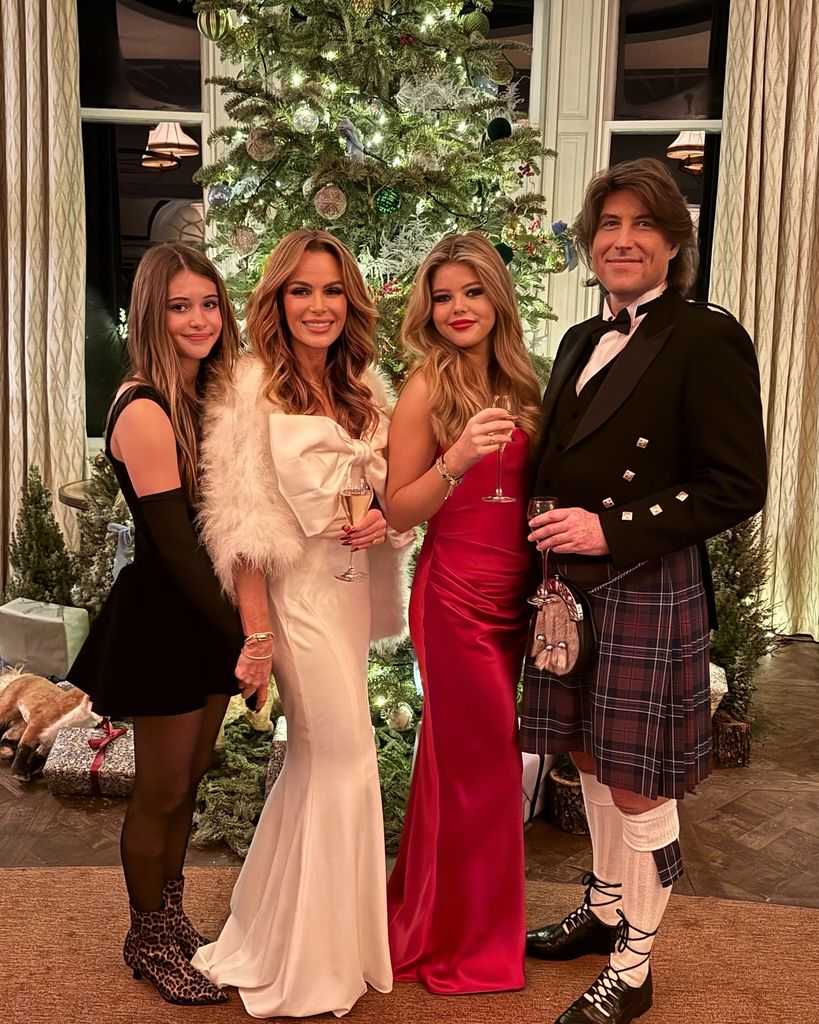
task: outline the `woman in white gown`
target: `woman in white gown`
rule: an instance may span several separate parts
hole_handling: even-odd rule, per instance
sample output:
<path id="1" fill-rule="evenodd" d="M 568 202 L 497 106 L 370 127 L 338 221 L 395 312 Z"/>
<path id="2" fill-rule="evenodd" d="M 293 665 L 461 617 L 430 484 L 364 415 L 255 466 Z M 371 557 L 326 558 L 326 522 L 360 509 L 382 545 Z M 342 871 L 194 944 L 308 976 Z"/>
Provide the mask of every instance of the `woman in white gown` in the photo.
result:
<path id="1" fill-rule="evenodd" d="M 284 767 L 267 800 L 232 897 L 230 916 L 218 940 L 199 949 L 192 962 L 217 985 L 237 985 L 248 1013 L 255 1017 L 346 1014 L 369 985 L 389 992 L 392 978 L 387 938 L 383 829 L 379 784 L 366 685 L 369 641 L 401 633 L 404 624 L 402 564 L 413 536 L 389 531 L 376 504 L 352 531 L 340 511 L 339 492 L 352 468 L 363 473 L 382 502 L 386 472 L 386 388 L 373 372 L 375 312 L 352 255 L 328 232 L 303 230 L 287 235 L 271 253 L 261 280 L 248 305 L 247 330 L 253 353 L 241 361 L 231 389 L 212 398 L 203 441 L 203 536 L 225 590 L 237 601 L 247 639 L 237 674 L 243 695 L 264 701 L 272 667 L 288 723 L 288 750 Z M 370 573 L 367 581 L 345 582 L 334 577 L 349 550 L 358 551 L 356 568 Z"/>

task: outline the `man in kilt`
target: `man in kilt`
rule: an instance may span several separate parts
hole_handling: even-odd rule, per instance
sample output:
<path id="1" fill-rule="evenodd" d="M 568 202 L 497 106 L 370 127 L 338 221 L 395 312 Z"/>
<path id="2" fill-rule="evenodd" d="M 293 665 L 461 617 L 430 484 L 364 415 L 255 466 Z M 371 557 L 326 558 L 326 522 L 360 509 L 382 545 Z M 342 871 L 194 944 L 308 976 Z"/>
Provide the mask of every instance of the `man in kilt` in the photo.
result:
<path id="1" fill-rule="evenodd" d="M 751 338 L 729 313 L 686 301 L 696 270 L 696 235 L 686 203 L 666 168 L 654 159 L 621 163 L 594 176 L 574 229 L 581 254 L 606 294 L 602 315 L 570 328 L 560 345 L 543 405 L 543 427 L 534 494 L 559 498 L 560 507 L 532 518 L 530 539 L 549 552 L 549 563 L 588 594 L 599 643 L 589 667 L 564 677 L 541 671 L 527 658 L 520 732 L 524 749 L 536 753 L 570 753 L 579 770 L 592 843 L 593 864 L 582 905 L 562 921 L 527 933 L 527 953 L 548 960 L 566 960 L 590 954 L 608 954 L 610 959 L 595 982 L 559 1018 L 557 1024 L 626 1024 L 652 1006 L 651 948 L 674 882 L 682 873 L 677 802 L 708 775 L 710 758 L 709 629 L 716 625 L 705 540 L 753 515 L 763 506 L 766 492 L 766 463 L 757 364 Z"/>

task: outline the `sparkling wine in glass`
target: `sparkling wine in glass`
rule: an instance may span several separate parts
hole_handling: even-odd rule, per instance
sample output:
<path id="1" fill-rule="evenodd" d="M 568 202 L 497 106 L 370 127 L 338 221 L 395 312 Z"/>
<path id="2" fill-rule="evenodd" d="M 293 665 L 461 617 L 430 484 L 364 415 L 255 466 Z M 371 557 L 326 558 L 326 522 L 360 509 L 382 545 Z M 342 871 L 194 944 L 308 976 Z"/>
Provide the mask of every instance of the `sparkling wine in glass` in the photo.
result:
<path id="1" fill-rule="evenodd" d="M 543 513 L 550 511 L 559 507 L 559 500 L 553 496 L 536 496 L 530 499 L 527 509 L 527 522 Z M 535 594 L 528 598 L 528 603 L 539 607 L 543 604 L 546 594 L 548 549 L 543 549 L 542 554 L 542 581 L 539 585 Z"/>
<path id="2" fill-rule="evenodd" d="M 517 501 L 514 497 L 503 493 L 502 484 L 502 463 L 503 453 L 506 446 L 505 441 L 499 445 L 498 452 L 497 475 L 497 484 L 494 494 L 482 498 L 483 501 L 491 503 L 509 503 Z M 495 394 L 493 397 L 492 408 L 499 408 L 511 413 L 511 403 L 509 395 L 505 394 Z"/>
<path id="3" fill-rule="evenodd" d="M 370 507 L 372 500 L 372 489 L 360 469 L 354 468 L 347 476 L 339 493 L 339 497 L 341 508 L 347 520 L 351 526 L 355 526 L 363 519 Z M 366 580 L 369 576 L 366 572 L 354 569 L 353 564 L 354 552 L 351 548 L 349 562 L 347 566 L 334 573 L 335 578 L 347 582 L 354 582 Z"/>

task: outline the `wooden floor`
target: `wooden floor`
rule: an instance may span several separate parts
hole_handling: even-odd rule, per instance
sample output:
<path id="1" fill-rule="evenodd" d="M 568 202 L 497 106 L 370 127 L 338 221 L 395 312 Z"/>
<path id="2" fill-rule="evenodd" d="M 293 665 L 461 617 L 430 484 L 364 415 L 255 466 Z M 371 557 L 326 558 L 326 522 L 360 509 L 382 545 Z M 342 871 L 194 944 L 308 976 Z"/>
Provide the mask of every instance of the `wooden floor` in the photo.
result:
<path id="1" fill-rule="evenodd" d="M 681 806 L 682 842 L 686 873 L 675 885 L 676 893 L 819 907 L 819 644 L 790 642 L 775 658 L 766 660 L 758 674 L 758 705 L 763 724 L 754 743 L 752 764 L 749 768 L 717 771 Z M 29 867 L 114 865 L 118 863 L 118 839 L 125 801 L 103 799 L 54 798 L 41 780 L 25 786 L 12 780 L 8 762 L 0 763 L 0 867 Z M 538 819 L 526 834 L 527 876 L 533 880 L 575 882 L 591 865 L 588 839 L 561 834 Z M 232 866 L 241 862 L 228 849 L 190 849 L 188 864 L 200 866 Z"/>

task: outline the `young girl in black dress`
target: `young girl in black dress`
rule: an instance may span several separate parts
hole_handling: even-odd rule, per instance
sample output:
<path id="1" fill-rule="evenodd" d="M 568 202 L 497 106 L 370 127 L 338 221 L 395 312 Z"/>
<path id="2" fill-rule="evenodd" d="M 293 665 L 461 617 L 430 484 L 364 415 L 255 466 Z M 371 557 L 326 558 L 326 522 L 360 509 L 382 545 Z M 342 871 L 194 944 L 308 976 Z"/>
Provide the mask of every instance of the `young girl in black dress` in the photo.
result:
<path id="1" fill-rule="evenodd" d="M 234 671 L 246 669 L 262 636 L 244 641 L 238 616 L 225 600 L 193 524 L 192 509 L 197 497 L 197 455 L 200 400 L 206 386 L 229 375 L 239 348 L 239 332 L 223 282 L 214 265 L 197 250 L 179 243 L 155 246 L 142 259 L 135 278 L 128 322 L 129 372 L 113 403 L 106 431 L 106 450 L 135 523 L 135 559 L 120 574 L 69 675 L 71 681 L 91 695 L 98 714 L 133 718 L 136 768 L 135 786 L 122 829 L 121 856 L 131 907 L 131 927 L 125 940 L 124 959 L 136 978 L 147 977 L 168 1002 L 195 1005 L 222 1002 L 227 997 L 188 963 L 194 951 L 205 942 L 182 911 L 183 867 L 198 784 L 207 767 L 229 697 L 239 690 Z"/>

